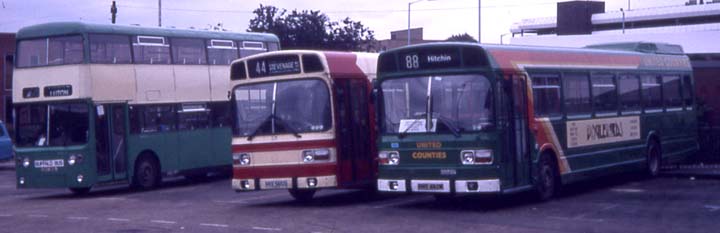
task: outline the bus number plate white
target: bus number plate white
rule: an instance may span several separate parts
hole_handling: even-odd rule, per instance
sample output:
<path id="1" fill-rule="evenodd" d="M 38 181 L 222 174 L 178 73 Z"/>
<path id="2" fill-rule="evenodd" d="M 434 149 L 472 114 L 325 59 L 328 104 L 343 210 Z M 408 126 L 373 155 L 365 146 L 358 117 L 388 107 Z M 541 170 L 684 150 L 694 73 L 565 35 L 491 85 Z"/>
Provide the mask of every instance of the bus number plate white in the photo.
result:
<path id="1" fill-rule="evenodd" d="M 444 190 L 444 184 L 440 183 L 434 184 L 420 183 L 422 184 L 418 184 L 418 190 L 423 191 L 435 191 Z"/>
<path id="2" fill-rule="evenodd" d="M 64 167 L 64 160 L 60 159 L 56 160 L 35 160 L 34 163 L 34 167 L 37 168 L 51 168 Z"/>
<path id="3" fill-rule="evenodd" d="M 288 188 L 289 186 L 288 181 L 286 180 L 267 180 L 269 181 L 264 181 L 264 184 L 265 188 L 274 188 L 272 189 L 279 188 Z"/>

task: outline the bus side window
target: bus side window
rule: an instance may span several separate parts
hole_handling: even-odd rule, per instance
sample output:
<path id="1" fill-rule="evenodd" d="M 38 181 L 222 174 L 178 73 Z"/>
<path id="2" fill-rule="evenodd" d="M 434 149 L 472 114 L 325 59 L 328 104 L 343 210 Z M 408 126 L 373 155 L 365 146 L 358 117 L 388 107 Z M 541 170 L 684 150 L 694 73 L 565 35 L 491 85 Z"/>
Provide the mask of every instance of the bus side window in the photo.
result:
<path id="1" fill-rule="evenodd" d="M 661 85 L 660 81 L 658 76 L 652 75 L 641 75 L 642 88 L 643 104 L 646 111 L 650 109 L 655 111 L 662 110 L 663 104 L 662 100 Z"/>
<path id="2" fill-rule="evenodd" d="M 614 75 L 600 74 L 602 75 L 593 75 L 591 79 L 592 84 L 593 102 L 593 107 L 596 113 L 605 114 L 617 113 L 618 107 L 617 89 L 616 87 Z"/>
<path id="3" fill-rule="evenodd" d="M 680 78 L 679 76 L 662 76 L 663 85 L 662 83 L 663 93 L 663 101 L 666 108 L 675 110 L 682 109 L 683 101 L 681 93 Z"/>
<path id="4" fill-rule="evenodd" d="M 693 88 L 691 76 L 683 76 L 683 80 L 682 84 L 683 86 L 683 97 L 685 106 L 687 110 L 692 110 L 694 103 L 694 88 Z"/>
<path id="5" fill-rule="evenodd" d="M 556 117 L 561 115 L 560 94 L 560 80 L 558 74 L 531 74 L 531 78 L 534 104 L 534 111 L 535 117 Z"/>
<path id="6" fill-rule="evenodd" d="M 640 82 L 637 76 L 633 75 L 620 75 L 618 79 L 618 86 L 620 102 L 620 109 L 623 113 L 631 111 L 641 111 L 642 103 L 640 89 Z"/>
<path id="7" fill-rule="evenodd" d="M 566 73 L 563 77 L 563 84 L 564 104 L 567 115 L 580 115 L 589 114 L 592 112 L 592 108 L 590 95 L 588 74 L 582 73 Z"/>

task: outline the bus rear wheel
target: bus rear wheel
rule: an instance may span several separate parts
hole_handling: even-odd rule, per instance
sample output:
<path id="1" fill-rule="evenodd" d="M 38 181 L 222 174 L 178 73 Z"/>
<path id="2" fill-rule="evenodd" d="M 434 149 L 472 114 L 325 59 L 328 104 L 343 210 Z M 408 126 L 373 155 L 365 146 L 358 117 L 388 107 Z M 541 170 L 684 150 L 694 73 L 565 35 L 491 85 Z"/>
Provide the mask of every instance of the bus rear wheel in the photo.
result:
<path id="1" fill-rule="evenodd" d="M 289 189 L 288 191 L 295 200 L 302 202 L 306 202 L 311 201 L 316 191 L 315 189 Z"/>
<path id="2" fill-rule="evenodd" d="M 135 186 L 141 189 L 150 189 L 154 188 L 159 184 L 160 180 L 160 176 L 158 167 L 153 160 L 146 157 L 140 160 L 137 164 L 135 168 L 134 181 Z"/>
<path id="3" fill-rule="evenodd" d="M 647 166 L 646 170 L 649 177 L 654 177 L 658 176 L 660 170 L 661 158 L 661 150 L 659 145 L 655 142 L 651 142 L 647 150 Z"/>
<path id="4" fill-rule="evenodd" d="M 69 188 L 69 190 L 74 194 L 72 195 L 80 196 L 88 194 L 91 188 L 89 187 L 85 187 L 87 188 Z"/>
<path id="5" fill-rule="evenodd" d="M 545 201 L 551 199 L 555 194 L 557 189 L 558 181 L 558 173 L 555 165 L 549 155 L 541 156 L 541 160 L 539 165 L 537 182 L 535 185 L 537 198 L 541 201 Z"/>

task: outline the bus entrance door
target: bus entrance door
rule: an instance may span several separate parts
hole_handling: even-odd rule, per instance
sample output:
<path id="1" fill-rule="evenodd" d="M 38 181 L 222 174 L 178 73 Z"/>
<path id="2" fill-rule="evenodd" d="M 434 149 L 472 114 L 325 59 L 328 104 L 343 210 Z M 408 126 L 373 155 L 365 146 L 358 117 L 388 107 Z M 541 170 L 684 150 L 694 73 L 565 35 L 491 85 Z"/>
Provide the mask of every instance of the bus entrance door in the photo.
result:
<path id="1" fill-rule="evenodd" d="M 95 126 L 96 130 L 95 134 L 96 146 L 97 169 L 98 175 L 98 182 L 105 182 L 123 180 L 127 179 L 126 133 L 127 105 L 123 104 L 105 104 L 101 105 L 96 105 L 95 118 Z"/>
<path id="2" fill-rule="evenodd" d="M 338 185 L 343 186 L 349 186 L 367 184 L 372 182 L 373 177 L 372 142 L 370 134 L 371 130 L 370 114 L 368 109 L 369 99 L 367 91 L 369 87 L 365 80 L 353 79 L 340 79 L 335 82 L 336 90 L 335 94 L 338 125 L 337 134 L 338 139 L 338 163 L 340 167 L 338 177 Z"/>
<path id="3" fill-rule="evenodd" d="M 507 156 L 503 159 L 507 167 L 506 175 L 512 182 L 512 187 L 524 186 L 530 184 L 530 165 L 531 161 L 529 156 L 527 110 L 527 94 L 526 79 L 524 75 L 513 75 L 503 81 L 502 101 L 505 101 L 504 106 L 508 106 L 503 114 L 506 120 L 505 135 L 506 144 L 504 150 Z"/>

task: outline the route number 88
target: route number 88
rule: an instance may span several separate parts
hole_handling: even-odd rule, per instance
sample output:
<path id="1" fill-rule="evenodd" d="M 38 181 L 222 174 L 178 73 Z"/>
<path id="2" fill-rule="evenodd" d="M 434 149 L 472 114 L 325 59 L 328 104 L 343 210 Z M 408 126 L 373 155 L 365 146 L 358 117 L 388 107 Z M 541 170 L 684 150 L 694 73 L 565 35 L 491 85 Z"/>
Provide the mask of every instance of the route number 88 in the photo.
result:
<path id="1" fill-rule="evenodd" d="M 419 59 L 418 55 L 408 55 L 406 56 L 405 57 L 406 65 L 406 69 L 418 69 L 420 65 L 419 64 Z"/>

